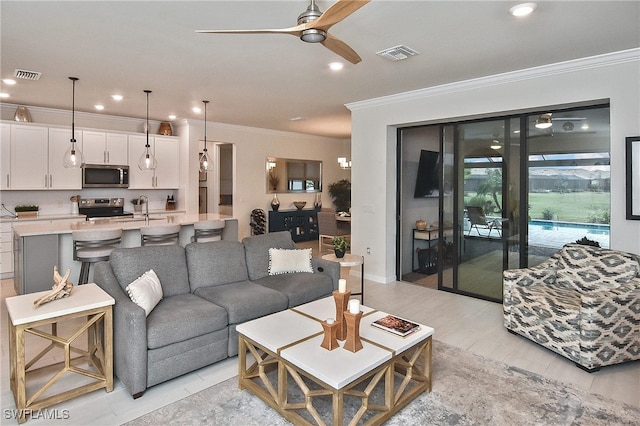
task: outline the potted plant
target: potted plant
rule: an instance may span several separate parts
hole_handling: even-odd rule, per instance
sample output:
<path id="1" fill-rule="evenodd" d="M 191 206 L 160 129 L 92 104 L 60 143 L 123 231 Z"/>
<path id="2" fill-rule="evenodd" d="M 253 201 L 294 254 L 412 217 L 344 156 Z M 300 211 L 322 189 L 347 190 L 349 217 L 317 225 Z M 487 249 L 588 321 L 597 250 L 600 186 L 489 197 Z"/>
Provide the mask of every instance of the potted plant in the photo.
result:
<path id="1" fill-rule="evenodd" d="M 332 239 L 331 243 L 334 249 L 334 252 L 337 258 L 343 258 L 346 252 L 350 247 L 349 241 L 345 237 L 337 236 Z"/>
<path id="2" fill-rule="evenodd" d="M 334 204 L 337 212 L 349 212 L 351 205 L 351 185 L 350 181 L 346 179 L 342 179 L 329 185 L 328 190 L 329 194 L 333 199 Z"/>
<path id="3" fill-rule="evenodd" d="M 18 217 L 36 217 L 40 206 L 36 205 L 17 205 L 14 209 Z"/>
<path id="4" fill-rule="evenodd" d="M 129 201 L 133 204 L 134 208 L 134 212 L 141 212 L 142 210 L 142 205 L 143 205 L 145 201 L 144 199 L 136 198 Z"/>

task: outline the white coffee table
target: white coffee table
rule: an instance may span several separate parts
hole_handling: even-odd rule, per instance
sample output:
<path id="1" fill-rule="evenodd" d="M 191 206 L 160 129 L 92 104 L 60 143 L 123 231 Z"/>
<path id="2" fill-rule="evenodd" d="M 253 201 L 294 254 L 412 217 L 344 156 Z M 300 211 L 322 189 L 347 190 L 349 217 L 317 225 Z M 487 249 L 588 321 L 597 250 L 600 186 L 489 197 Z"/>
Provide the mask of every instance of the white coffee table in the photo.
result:
<path id="1" fill-rule="evenodd" d="M 421 393 L 431 391 L 431 357 L 433 328 L 422 325 L 418 332 L 403 338 L 370 326 L 371 322 L 387 314 L 362 305 L 363 315 L 360 326 L 363 349 L 354 353 L 343 349 L 344 342 L 340 342 L 340 347 L 331 351 L 320 347 L 323 337 L 321 321 L 335 316 L 335 304 L 332 296 L 294 308 L 241 324 L 236 327 L 239 334 L 239 388 L 249 390 L 295 424 L 326 424 L 343 425 L 345 419 L 347 424 L 359 424 L 365 417 L 367 426 L 381 424 Z M 352 418 L 344 419 L 345 396 L 361 398 L 361 406 Z M 331 399 L 331 413 L 323 413 L 329 418 L 324 418 L 313 402 L 322 397 Z M 301 401 L 288 401 L 292 382 L 304 396 Z M 383 401 L 369 399 L 377 388 L 382 389 Z M 256 361 L 247 367 L 247 350 Z M 313 389 L 309 385 L 310 381 L 314 383 Z M 277 375 L 272 374 L 277 368 Z"/>

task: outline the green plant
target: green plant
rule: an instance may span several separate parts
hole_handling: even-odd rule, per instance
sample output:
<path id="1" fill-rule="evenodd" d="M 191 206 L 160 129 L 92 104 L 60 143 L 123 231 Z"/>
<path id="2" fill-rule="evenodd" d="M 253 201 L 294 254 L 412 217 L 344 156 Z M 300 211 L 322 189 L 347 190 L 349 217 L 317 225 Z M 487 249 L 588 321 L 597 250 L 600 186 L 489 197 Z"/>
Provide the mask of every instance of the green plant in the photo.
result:
<path id="1" fill-rule="evenodd" d="M 37 211 L 39 210 L 39 206 L 37 205 L 17 205 L 14 210 L 16 211 L 14 212 L 20 212 Z"/>
<path id="2" fill-rule="evenodd" d="M 588 239 L 586 236 L 574 242 L 578 244 L 591 246 L 596 247 L 600 247 L 600 246 L 599 242 L 592 240 Z"/>
<path id="3" fill-rule="evenodd" d="M 545 220 L 552 220 L 554 215 L 554 213 L 551 209 L 547 208 L 545 208 L 542 212 L 542 218 Z"/>
<path id="4" fill-rule="evenodd" d="M 338 212 L 342 211 L 346 212 L 350 210 L 351 204 L 351 185 L 350 181 L 346 179 L 341 180 L 336 182 L 329 185 L 328 189 L 329 195 L 333 198 L 333 202 Z"/>
<path id="5" fill-rule="evenodd" d="M 331 243 L 335 251 L 336 250 L 341 250 L 345 251 L 349 249 L 350 245 L 349 241 L 345 238 L 340 236 L 337 236 L 332 239 Z"/>

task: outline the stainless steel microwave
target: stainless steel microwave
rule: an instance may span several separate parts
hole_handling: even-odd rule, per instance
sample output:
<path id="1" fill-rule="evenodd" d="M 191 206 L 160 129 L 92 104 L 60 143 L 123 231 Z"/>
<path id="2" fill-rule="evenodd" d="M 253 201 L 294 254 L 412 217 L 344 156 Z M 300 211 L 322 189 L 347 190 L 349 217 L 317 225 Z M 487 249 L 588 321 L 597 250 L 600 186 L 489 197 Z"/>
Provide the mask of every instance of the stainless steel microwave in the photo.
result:
<path id="1" fill-rule="evenodd" d="M 86 164 L 83 167 L 83 173 L 82 188 L 128 188 L 129 184 L 129 165 L 112 165 Z"/>

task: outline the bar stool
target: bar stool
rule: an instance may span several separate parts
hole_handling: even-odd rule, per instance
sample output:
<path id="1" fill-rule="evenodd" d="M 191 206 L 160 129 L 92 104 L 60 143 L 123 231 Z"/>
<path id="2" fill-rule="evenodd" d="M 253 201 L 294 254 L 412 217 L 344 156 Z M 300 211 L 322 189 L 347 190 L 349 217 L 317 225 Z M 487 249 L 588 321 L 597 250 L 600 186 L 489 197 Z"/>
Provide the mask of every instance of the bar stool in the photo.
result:
<path id="1" fill-rule="evenodd" d="M 198 242 L 200 243 L 205 242 L 218 241 L 222 239 L 222 232 L 225 226 L 225 220 L 208 220 L 206 221 L 201 221 L 194 223 L 194 234 L 192 238 L 192 242 Z"/>
<path id="2" fill-rule="evenodd" d="M 109 260 L 111 252 L 118 247 L 121 241 L 122 231 L 121 227 L 116 229 L 96 229 L 76 230 L 72 231 L 73 245 L 73 259 L 82 262 L 81 267 L 78 284 L 87 284 L 89 277 L 89 272 L 91 263 Z"/>
<path id="3" fill-rule="evenodd" d="M 179 243 L 179 232 L 181 228 L 181 224 L 171 224 L 167 225 L 163 225 L 145 226 L 140 228 L 141 242 L 141 246 L 162 245 L 174 245 Z"/>

